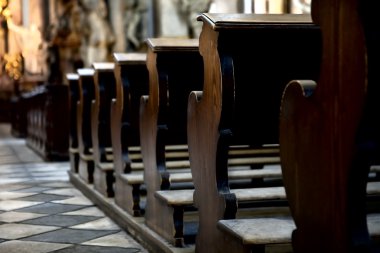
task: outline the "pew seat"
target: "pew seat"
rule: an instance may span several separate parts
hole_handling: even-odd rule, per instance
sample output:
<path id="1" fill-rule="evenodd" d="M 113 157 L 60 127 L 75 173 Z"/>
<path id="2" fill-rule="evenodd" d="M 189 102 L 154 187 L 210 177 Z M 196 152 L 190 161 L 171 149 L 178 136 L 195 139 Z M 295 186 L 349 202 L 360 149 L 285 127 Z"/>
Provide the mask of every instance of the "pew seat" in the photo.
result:
<path id="1" fill-rule="evenodd" d="M 225 238 L 231 248 L 226 250 L 226 252 L 267 252 L 269 247 L 273 248 L 275 247 L 278 249 L 274 252 L 293 252 L 291 244 L 291 236 L 294 229 L 296 228 L 293 219 L 289 216 L 280 216 L 278 217 L 271 217 L 243 219 L 220 220 L 217 224 L 218 229 L 222 231 L 226 235 Z M 372 238 L 373 239 L 378 241 L 380 237 L 380 214 L 367 214 L 367 221 L 369 232 Z"/>
<path id="2" fill-rule="evenodd" d="M 279 208 L 287 206 L 287 200 L 284 186 L 279 187 L 248 188 L 244 189 L 231 189 L 229 192 L 235 194 L 239 209 L 237 215 L 239 219 L 232 219 L 228 221 L 222 221 L 218 226 L 221 230 L 233 233 L 233 237 L 241 237 L 240 235 L 245 233 L 247 238 L 256 238 L 251 240 L 256 248 L 257 241 L 263 241 L 260 247 L 266 244 L 275 243 L 276 239 L 284 243 L 289 243 L 291 232 L 294 227 L 293 222 L 281 219 L 277 224 L 278 217 L 272 219 L 266 218 L 268 223 L 268 228 L 262 231 L 258 228 L 256 230 L 253 224 L 262 222 L 262 227 L 266 223 L 256 217 L 263 216 L 268 213 L 261 210 L 254 212 L 250 209 L 273 208 L 268 217 L 279 216 L 289 215 L 288 210 Z M 183 230 L 185 226 L 184 222 L 185 218 L 185 210 L 192 210 L 194 207 L 193 197 L 194 193 L 194 189 L 185 189 L 183 190 L 172 190 L 156 191 L 155 196 L 162 204 L 161 214 L 163 219 L 169 221 L 170 219 L 173 221 L 175 234 L 175 245 L 179 246 L 183 246 L 183 239 L 177 235 L 184 235 Z M 369 182 L 367 186 L 367 197 L 380 196 L 380 182 Z M 254 230 L 244 232 L 244 227 L 240 217 L 252 217 L 244 220 L 248 220 L 246 230 L 252 229 Z M 284 240 L 283 234 L 288 230 L 290 231 L 287 240 Z M 273 237 L 266 234 L 274 231 Z M 277 167 L 268 169 L 276 172 Z M 166 235 L 170 236 L 170 230 L 168 230 Z M 261 170 L 253 170 L 249 172 L 260 171 Z M 370 225 L 375 228 L 375 223 Z M 235 226 L 237 231 L 233 231 Z M 243 242 L 245 242 L 245 238 L 242 238 Z M 265 240 L 259 238 L 266 238 Z"/>
<path id="3" fill-rule="evenodd" d="M 286 200 L 286 196 L 285 191 L 283 187 L 267 187 L 265 188 L 258 188 L 236 189 L 231 189 L 231 193 L 235 194 L 238 202 L 262 201 L 271 200 Z M 156 191 L 155 196 L 168 205 L 173 207 L 180 206 L 186 206 L 193 205 L 193 198 L 194 190 L 190 189 L 184 190 L 176 190 Z"/>
<path id="4" fill-rule="evenodd" d="M 144 177 L 143 173 L 138 171 L 136 165 L 131 167 L 135 169 L 133 173 L 127 173 L 118 175 L 119 179 L 124 182 L 124 184 L 130 186 L 125 188 L 125 194 L 129 194 L 129 196 L 133 196 L 134 202 L 132 210 L 134 210 L 135 215 L 139 216 L 143 212 L 140 201 L 141 197 L 141 191 L 139 190 L 144 183 Z M 242 180 L 262 178 L 281 178 L 281 168 L 275 164 L 271 166 L 266 166 L 262 169 L 254 170 L 240 167 L 232 168 L 229 173 L 229 178 L 232 180 Z M 192 187 L 192 175 L 190 169 L 187 170 L 181 169 L 176 170 L 172 169 L 169 177 L 170 183 L 183 183 L 187 184 L 187 188 Z M 192 199 L 192 190 L 190 190 L 191 193 L 187 193 L 188 191 L 187 189 L 183 191 L 177 190 L 170 193 L 171 190 L 165 191 L 160 191 L 163 195 L 164 202 L 166 202 L 170 205 L 171 200 L 176 201 L 175 199 L 179 197 L 177 193 L 186 195 L 182 198 L 193 200 Z M 241 196 L 246 189 L 241 189 Z M 235 191 L 239 191 L 237 188 Z M 179 205 L 183 205 L 182 203 Z"/>

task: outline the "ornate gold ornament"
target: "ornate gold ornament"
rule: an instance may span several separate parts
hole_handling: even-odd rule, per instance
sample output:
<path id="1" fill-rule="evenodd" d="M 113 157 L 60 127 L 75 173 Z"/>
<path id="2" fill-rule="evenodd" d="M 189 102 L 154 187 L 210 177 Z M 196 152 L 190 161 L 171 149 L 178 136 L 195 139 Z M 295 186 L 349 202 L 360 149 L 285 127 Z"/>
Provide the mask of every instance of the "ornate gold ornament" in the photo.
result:
<path id="1" fill-rule="evenodd" d="M 15 53 L 17 54 L 6 54 L 4 55 L 5 65 L 5 70 L 9 77 L 15 80 L 19 80 L 22 76 L 23 64 L 23 59 L 21 54 L 19 53 Z"/>
<path id="2" fill-rule="evenodd" d="M 11 15 L 11 13 L 8 7 L 8 0 L 0 0 L 0 17 L 5 17 L 3 18 L 8 19 Z"/>
<path id="3" fill-rule="evenodd" d="M 23 69 L 23 59 L 21 53 L 15 53 L 13 54 L 5 53 L 3 57 L 3 61 L 5 61 L 0 65 L 4 64 L 4 68 L 9 77 L 15 80 L 19 80 L 21 78 Z M 8 7 L 9 1 L 7 0 L 0 0 L 0 20 L 2 20 L 6 22 L 11 18 L 11 12 Z"/>

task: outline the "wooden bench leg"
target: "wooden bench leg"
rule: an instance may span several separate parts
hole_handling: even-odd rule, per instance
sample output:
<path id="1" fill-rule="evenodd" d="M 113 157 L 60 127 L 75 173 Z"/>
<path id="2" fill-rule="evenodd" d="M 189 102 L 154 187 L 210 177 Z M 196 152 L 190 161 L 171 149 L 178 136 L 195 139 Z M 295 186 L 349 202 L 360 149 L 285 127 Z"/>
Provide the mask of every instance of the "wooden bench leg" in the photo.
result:
<path id="1" fill-rule="evenodd" d="M 113 170 L 101 170 L 103 169 L 97 167 L 94 172 L 94 188 L 104 196 L 110 198 L 114 197 L 114 185 L 115 179 Z"/>
<path id="2" fill-rule="evenodd" d="M 113 198 L 115 194 L 114 191 L 114 181 L 115 183 L 114 171 L 107 171 L 106 173 L 106 177 L 107 193 L 108 197 L 112 198 L 112 196 Z"/>
<path id="3" fill-rule="evenodd" d="M 133 204 L 133 208 L 132 206 L 133 212 L 133 216 L 137 216 L 135 217 L 141 216 L 143 215 L 143 211 L 140 206 L 140 196 L 141 192 L 140 188 L 141 186 L 140 184 L 136 184 L 132 186 L 132 190 Z"/>
<path id="4" fill-rule="evenodd" d="M 93 184 L 94 180 L 94 161 L 92 160 L 84 160 L 80 159 L 79 169 L 79 173 L 80 177 L 88 183 L 91 184 Z"/>
<path id="5" fill-rule="evenodd" d="M 175 231 L 174 240 L 174 245 L 177 247 L 184 247 L 185 244 L 184 239 L 184 207 L 182 206 L 174 206 L 173 219 Z"/>
<path id="6" fill-rule="evenodd" d="M 115 200 L 116 204 L 122 208 L 124 210 L 135 217 L 139 217 L 143 215 L 144 215 L 144 211 L 141 207 L 141 184 L 136 184 L 130 185 L 123 181 L 120 177 L 120 175 L 116 175 L 115 187 L 115 191 L 119 194 L 115 194 Z"/>
<path id="7" fill-rule="evenodd" d="M 70 164 L 71 172 L 77 174 L 79 171 L 79 153 L 70 153 Z"/>

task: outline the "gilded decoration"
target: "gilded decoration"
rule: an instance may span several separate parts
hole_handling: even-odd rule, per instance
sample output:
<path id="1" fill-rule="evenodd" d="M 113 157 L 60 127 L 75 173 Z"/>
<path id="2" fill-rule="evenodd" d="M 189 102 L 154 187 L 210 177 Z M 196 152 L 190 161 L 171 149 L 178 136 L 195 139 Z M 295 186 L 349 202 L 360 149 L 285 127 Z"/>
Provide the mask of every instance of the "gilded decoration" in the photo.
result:
<path id="1" fill-rule="evenodd" d="M 0 75 L 2 75 L 4 69 L 7 75 L 12 79 L 17 80 L 21 78 L 22 74 L 22 57 L 20 53 L 9 54 L 7 53 L 6 44 L 5 29 L 9 20 L 11 19 L 11 13 L 8 7 L 8 0 L 0 0 L 0 21 L 1 25 L 0 30 L 0 41 L 2 41 L 0 45 L 0 65 L 1 63 Z"/>

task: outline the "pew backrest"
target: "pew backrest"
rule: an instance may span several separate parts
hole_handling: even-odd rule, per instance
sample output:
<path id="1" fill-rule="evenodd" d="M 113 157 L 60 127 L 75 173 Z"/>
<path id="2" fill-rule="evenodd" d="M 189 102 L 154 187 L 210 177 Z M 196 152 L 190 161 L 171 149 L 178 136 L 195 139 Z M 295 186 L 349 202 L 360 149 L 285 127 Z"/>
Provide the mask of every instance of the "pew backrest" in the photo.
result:
<path id="1" fill-rule="evenodd" d="M 260 148 L 268 144 L 278 144 L 278 120 L 283 89 L 290 80 L 303 77 L 311 79 L 318 77 L 320 56 L 320 30 L 311 21 L 310 16 L 302 15 L 215 14 L 208 13 L 200 15 L 199 20 L 204 23 L 200 39 L 200 50 L 204 63 L 204 84 L 202 92 L 192 92 L 189 99 L 188 118 L 188 134 L 190 161 L 195 189 L 194 202 L 198 208 L 200 220 L 196 246 L 198 252 L 202 252 L 210 249 L 214 252 L 223 252 L 222 234 L 216 229 L 217 220 L 235 218 L 237 209 L 236 196 L 230 192 L 228 177 L 228 152 L 233 145 L 247 145 L 253 148 Z M 304 50 L 300 50 L 299 44 L 300 40 L 305 44 Z"/>

